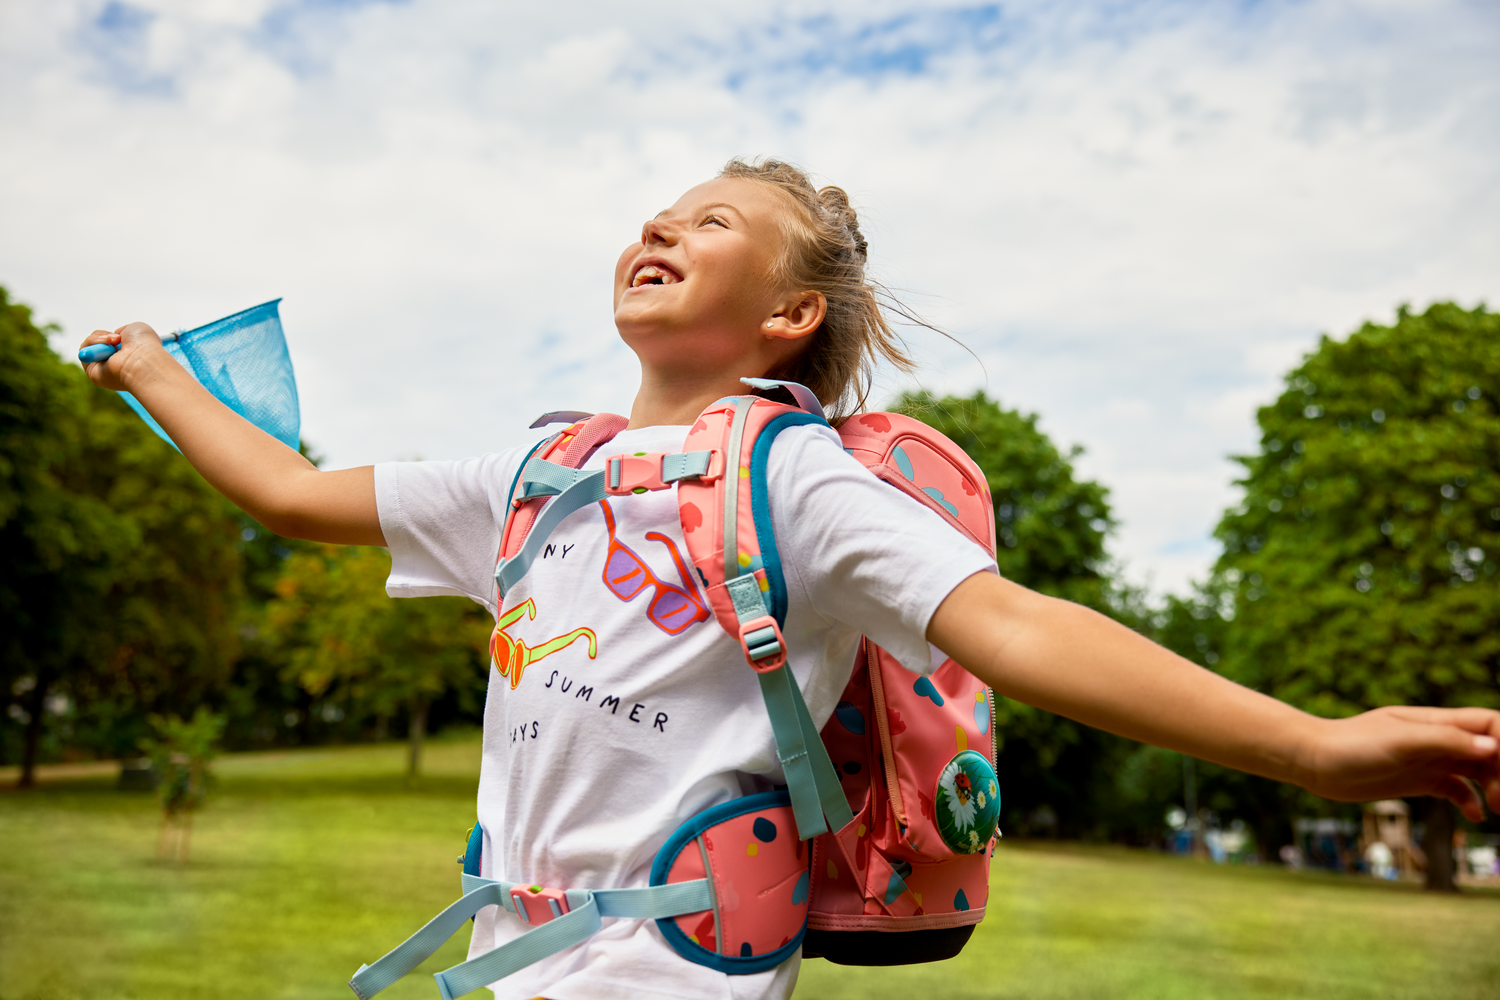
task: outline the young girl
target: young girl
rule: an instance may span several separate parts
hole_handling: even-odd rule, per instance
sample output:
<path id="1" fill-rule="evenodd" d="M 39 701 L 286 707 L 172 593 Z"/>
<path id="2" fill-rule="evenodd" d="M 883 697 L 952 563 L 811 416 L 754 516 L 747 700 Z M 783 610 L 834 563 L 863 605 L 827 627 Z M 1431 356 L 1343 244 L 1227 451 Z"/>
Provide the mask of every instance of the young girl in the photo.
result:
<path id="1" fill-rule="evenodd" d="M 275 532 L 322 542 L 389 546 L 391 596 L 463 594 L 486 606 L 498 619 L 486 709 L 477 815 L 486 834 L 484 876 L 566 887 L 645 887 L 653 857 L 671 831 L 696 812 L 782 781 L 765 706 L 738 644 L 716 625 L 686 555 L 674 489 L 605 500 L 568 516 L 524 578 L 500 600 L 491 575 L 522 448 L 458 462 L 392 463 L 325 473 L 222 406 L 166 354 L 150 327 L 137 323 L 85 339 L 122 348 L 87 371 L 97 385 L 133 392 L 213 486 Z M 1446 796 L 1474 820 L 1483 815 L 1471 778 L 1500 810 L 1500 712 L 1390 707 L 1341 721 L 1315 718 L 1203 670 L 1089 609 L 1034 593 L 998 577 L 993 559 L 922 507 L 869 475 L 827 427 L 806 424 L 780 434 L 770 452 L 767 487 L 790 597 L 784 632 L 791 668 L 818 727 L 825 723 L 850 675 L 858 638 L 866 634 L 915 671 L 929 671 L 933 646 L 956 659 L 996 692 L 1110 731 L 1302 786 L 1323 797 L 1347 801 L 1422 795 Z M 626 428 L 583 467 L 599 468 L 605 454 L 678 451 L 699 411 L 721 397 L 743 393 L 742 375 L 804 382 L 838 418 L 860 402 L 878 359 L 908 368 L 865 278 L 865 242 L 841 189 L 817 189 L 785 163 L 733 163 L 650 220 L 618 259 L 614 281 L 615 325 L 640 362 L 641 379 Z M 796 981 L 798 957 L 763 973 L 732 977 L 677 957 L 652 920 L 613 919 L 586 942 L 539 962 L 491 987 L 505 998 L 786 997 Z M 471 955 L 524 934 L 524 924 L 491 906 L 474 923 Z M 633 560 L 629 586 L 611 586 L 601 570 L 613 560 Z"/>

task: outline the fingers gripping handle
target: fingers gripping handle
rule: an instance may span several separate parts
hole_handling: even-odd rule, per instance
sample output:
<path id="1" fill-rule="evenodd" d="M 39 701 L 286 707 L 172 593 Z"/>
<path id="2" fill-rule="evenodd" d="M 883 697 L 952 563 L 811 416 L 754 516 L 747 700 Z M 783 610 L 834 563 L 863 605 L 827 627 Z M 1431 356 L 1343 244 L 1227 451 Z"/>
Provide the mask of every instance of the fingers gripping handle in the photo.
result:
<path id="1" fill-rule="evenodd" d="M 119 345 L 99 343 L 82 348 L 78 354 L 79 361 L 85 365 L 104 361 L 119 351 Z M 164 343 L 174 341 L 179 337 L 177 333 L 161 336 Z"/>
<path id="2" fill-rule="evenodd" d="M 100 343 L 87 346 L 79 351 L 78 357 L 81 363 L 90 364 L 103 361 L 117 353 L 119 349 L 117 345 Z"/>

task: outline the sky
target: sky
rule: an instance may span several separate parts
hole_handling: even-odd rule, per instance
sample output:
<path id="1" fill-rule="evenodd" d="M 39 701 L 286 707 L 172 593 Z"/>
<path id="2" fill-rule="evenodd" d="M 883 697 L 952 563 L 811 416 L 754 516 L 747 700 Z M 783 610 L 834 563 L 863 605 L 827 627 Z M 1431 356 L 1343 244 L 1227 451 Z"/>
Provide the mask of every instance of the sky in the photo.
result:
<path id="1" fill-rule="evenodd" d="M 1203 578 L 1218 552 L 1211 530 L 1238 495 L 1232 458 L 1258 446 L 1255 414 L 1322 334 L 1343 337 L 1366 321 L 1391 322 L 1399 305 L 1500 300 L 1500 6 L 1488 0 L 911 4 L 883 0 L 673 4 L 198 0 L 129 2 L 0 3 L 0 284 L 61 329 L 53 343 L 67 354 L 89 330 L 142 319 L 162 330 L 189 328 L 277 296 L 300 388 L 304 437 L 332 468 L 395 459 L 464 457 L 529 441 L 532 417 L 553 409 L 628 410 L 639 370 L 609 318 L 613 260 L 651 216 L 735 155 L 777 155 L 850 192 L 870 246 L 872 273 L 968 349 L 916 329 L 907 339 L 924 366 L 914 380 L 884 378 L 881 399 L 916 383 L 941 393 L 984 393 L 1028 413 L 1063 447 L 1082 446 L 1077 471 L 1108 486 L 1119 525 L 1109 546 L 1128 578 L 1163 594 Z"/>

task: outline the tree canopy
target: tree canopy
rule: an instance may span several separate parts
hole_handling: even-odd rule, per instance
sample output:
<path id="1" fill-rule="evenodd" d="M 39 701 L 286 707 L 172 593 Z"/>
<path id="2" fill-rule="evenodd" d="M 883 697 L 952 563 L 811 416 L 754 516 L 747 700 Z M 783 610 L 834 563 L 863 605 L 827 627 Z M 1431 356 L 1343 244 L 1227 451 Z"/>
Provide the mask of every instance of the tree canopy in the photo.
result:
<path id="1" fill-rule="evenodd" d="M 1500 706 L 1500 590 L 1495 586 L 1500 547 L 1500 314 L 1437 303 L 1420 315 L 1403 308 L 1392 326 L 1367 323 L 1342 342 L 1326 337 L 1289 376 L 1284 393 L 1257 414 L 1262 434 L 1259 452 L 1242 458 L 1244 500 L 1225 515 L 1217 531 L 1224 548 L 1217 575 L 1234 599 L 1234 621 L 1227 633 L 1225 672 L 1236 679 L 1321 716 L 1345 716 L 1387 704 Z M 1447 806 L 1433 811 L 1429 824 L 1452 830 Z"/>
<path id="2" fill-rule="evenodd" d="M 58 717 L 69 742 L 115 753 L 128 750 L 143 733 L 146 712 L 187 709 L 228 674 L 238 644 L 234 625 L 239 589 L 235 510 L 207 486 L 175 451 L 150 432 L 115 395 L 94 389 L 77 367 L 57 357 L 25 308 L 0 291 L 0 456 L 0 553 L 7 571 L 0 579 L 0 610 L 7 625 L 1 678 L 12 701 L 6 720 L 24 727 L 23 780 L 28 780 L 46 716 Z"/>
<path id="3" fill-rule="evenodd" d="M 1394 326 L 1366 324 L 1343 342 L 1326 338 L 1288 378 L 1287 388 L 1276 402 L 1260 410 L 1261 452 L 1238 459 L 1245 469 L 1243 502 L 1224 516 L 1217 533 L 1226 548 L 1217 568 L 1235 596 L 1232 674 L 1319 715 L 1342 716 L 1385 704 L 1500 705 L 1500 594 L 1495 578 L 1500 551 L 1500 315 L 1440 303 L 1419 316 L 1402 309 Z"/>

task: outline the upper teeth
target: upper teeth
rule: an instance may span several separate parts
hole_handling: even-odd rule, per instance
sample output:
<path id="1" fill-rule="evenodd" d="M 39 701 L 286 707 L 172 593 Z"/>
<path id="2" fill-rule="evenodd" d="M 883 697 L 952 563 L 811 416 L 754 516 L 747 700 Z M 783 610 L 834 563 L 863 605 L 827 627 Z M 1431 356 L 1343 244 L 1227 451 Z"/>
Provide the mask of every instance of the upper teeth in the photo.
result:
<path id="1" fill-rule="evenodd" d="M 632 287 L 637 287 L 645 283 L 658 280 L 663 284 L 675 283 L 678 279 L 672 272 L 653 265 L 647 265 L 637 271 L 632 282 Z"/>

